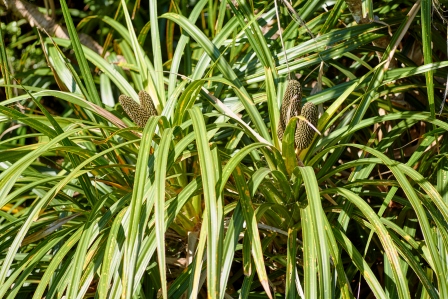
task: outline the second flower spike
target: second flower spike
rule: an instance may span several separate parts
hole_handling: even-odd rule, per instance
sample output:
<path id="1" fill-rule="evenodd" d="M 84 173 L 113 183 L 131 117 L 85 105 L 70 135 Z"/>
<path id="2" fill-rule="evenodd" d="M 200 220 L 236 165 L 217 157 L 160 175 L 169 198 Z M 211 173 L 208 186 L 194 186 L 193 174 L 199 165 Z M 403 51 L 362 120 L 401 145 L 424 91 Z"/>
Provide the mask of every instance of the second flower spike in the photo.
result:
<path id="1" fill-rule="evenodd" d="M 307 122 L 303 120 L 299 120 L 296 130 L 295 135 L 295 143 L 297 148 L 301 150 L 309 147 L 313 139 L 315 132 L 313 128 Z M 317 126 L 318 120 L 318 110 L 316 106 L 311 102 L 307 102 L 301 109 L 301 115 L 315 127 Z"/>
<path id="2" fill-rule="evenodd" d="M 278 125 L 278 138 L 282 141 L 285 128 L 292 117 L 302 115 L 307 121 L 303 120 L 299 120 L 296 128 L 295 137 L 295 144 L 297 149 L 302 150 L 308 148 L 313 139 L 315 130 L 308 124 L 312 124 L 315 128 L 317 126 L 318 118 L 318 109 L 312 102 L 308 102 L 301 108 L 302 92 L 302 88 L 300 83 L 296 79 L 291 79 L 288 83 L 282 102 L 280 114 L 280 119 Z"/>
<path id="3" fill-rule="evenodd" d="M 132 98 L 126 95 L 120 95 L 119 101 L 122 106 L 124 110 L 128 115 L 138 126 L 143 127 L 145 126 L 148 120 L 151 116 L 157 115 L 157 111 L 152 100 L 150 96 L 146 91 L 143 90 L 138 93 L 140 104 L 136 103 Z"/>

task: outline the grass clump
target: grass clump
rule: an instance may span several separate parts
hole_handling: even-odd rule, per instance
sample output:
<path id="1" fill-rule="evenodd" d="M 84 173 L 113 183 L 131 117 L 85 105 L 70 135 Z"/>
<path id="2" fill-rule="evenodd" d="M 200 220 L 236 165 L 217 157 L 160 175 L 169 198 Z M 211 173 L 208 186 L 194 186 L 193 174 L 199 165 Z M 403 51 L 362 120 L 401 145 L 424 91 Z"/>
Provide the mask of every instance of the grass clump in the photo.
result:
<path id="1" fill-rule="evenodd" d="M 446 130 L 445 84 L 447 60 L 445 19 L 439 3 L 428 1 L 381 1 L 358 7 L 351 2 L 337 1 L 330 5 L 319 1 L 286 2 L 252 1 L 156 1 L 129 3 L 119 0 L 106 5 L 93 1 L 67 3 L 63 0 L 45 12 L 33 3 L 24 2 L 26 14 L 2 3 L 1 58 L 0 153 L 0 298 L 158 298 L 448 298 L 447 270 L 448 226 L 448 172 Z M 282 101 L 291 78 L 301 86 L 297 110 L 284 119 Z M 307 141 L 296 145 L 296 126 Z M 44 22 L 46 12 L 60 23 Z M 308 127 L 307 118 L 321 134 Z"/>

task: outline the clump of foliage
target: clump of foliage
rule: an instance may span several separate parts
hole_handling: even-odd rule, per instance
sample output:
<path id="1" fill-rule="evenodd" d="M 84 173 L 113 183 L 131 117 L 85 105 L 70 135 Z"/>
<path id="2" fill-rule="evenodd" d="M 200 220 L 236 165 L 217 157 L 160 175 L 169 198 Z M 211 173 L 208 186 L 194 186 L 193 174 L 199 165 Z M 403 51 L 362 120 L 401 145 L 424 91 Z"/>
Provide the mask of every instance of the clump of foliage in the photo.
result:
<path id="1" fill-rule="evenodd" d="M 52 3 L 45 13 L 31 2 L 3 0 L 0 45 L 1 68 L 0 139 L 0 298 L 82 298 L 285 298 L 448 298 L 448 192 L 447 131 L 445 99 L 447 55 L 444 9 L 437 1 L 335 1 L 330 7 L 323 1 L 299 1 L 187 0 L 138 2 L 92 0 Z M 291 118 L 277 138 L 281 103 L 290 75 L 299 81 L 303 90 L 302 105 L 313 102 L 321 112 L 315 136 L 308 148 L 296 150 L 294 136 L 299 117 Z M 150 114 L 138 114 L 139 91 L 146 91 L 154 104 Z M 134 100 L 137 126 L 118 101 L 120 94 L 125 101 Z M 24 5 L 28 14 L 17 10 L 18 4 Z"/>

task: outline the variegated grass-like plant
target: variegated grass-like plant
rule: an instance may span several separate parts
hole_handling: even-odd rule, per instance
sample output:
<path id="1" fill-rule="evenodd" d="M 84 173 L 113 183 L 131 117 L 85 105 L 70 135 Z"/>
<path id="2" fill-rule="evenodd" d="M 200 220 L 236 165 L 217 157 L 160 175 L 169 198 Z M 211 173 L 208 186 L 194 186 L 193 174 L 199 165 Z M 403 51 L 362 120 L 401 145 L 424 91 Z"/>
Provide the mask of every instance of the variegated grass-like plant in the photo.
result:
<path id="1" fill-rule="evenodd" d="M 438 116 L 444 94 L 447 60 L 443 14 L 432 14 L 438 2 L 380 1 L 346 7 L 349 2 L 337 1 L 323 8 L 320 1 L 280 2 L 198 0 L 189 6 L 182 2 L 146 1 L 130 7 L 131 2 L 111 2 L 106 6 L 75 0 L 69 8 L 64 0 L 54 14 L 70 35 L 70 40 L 61 38 L 57 29 L 52 37 L 23 29 L 45 19 L 40 8 L 27 10 L 39 17 L 31 19 L 13 6 L 5 7 L 19 22 L 10 22 L 0 31 L 1 87 L 5 98 L 0 104 L 0 298 L 160 298 L 448 298 L 447 268 L 448 179 L 446 106 Z M 129 117 L 143 130 L 140 137 L 120 120 L 126 117 L 116 104 L 117 97 Z M 96 45 L 82 45 L 78 33 L 95 36 Z M 316 124 L 316 109 L 319 104 L 326 108 Z M 309 124 L 313 124 L 323 135 L 315 139 Z M 290 72 L 295 72 L 300 83 L 286 80 Z M 190 81 L 179 80 L 178 73 L 190 77 Z M 304 167 L 297 165 L 297 148 Z"/>

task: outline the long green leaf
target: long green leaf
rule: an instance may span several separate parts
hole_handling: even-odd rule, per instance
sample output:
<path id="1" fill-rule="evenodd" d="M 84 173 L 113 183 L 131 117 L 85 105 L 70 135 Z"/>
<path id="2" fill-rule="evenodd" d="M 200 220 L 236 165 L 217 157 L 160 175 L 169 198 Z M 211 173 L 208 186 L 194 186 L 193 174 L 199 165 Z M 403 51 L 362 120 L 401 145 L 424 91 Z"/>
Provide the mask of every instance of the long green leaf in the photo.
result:
<path id="1" fill-rule="evenodd" d="M 207 287 L 208 296 L 212 298 L 218 297 L 219 291 L 219 278 L 217 266 L 215 260 L 218 256 L 218 246 L 222 246 L 220 241 L 218 240 L 219 234 L 219 222 L 220 218 L 217 212 L 217 197 L 215 189 L 216 181 L 212 157 L 206 136 L 205 123 L 201 112 L 197 106 L 188 111 L 193 122 L 193 126 L 196 137 L 196 142 L 198 150 L 199 160 L 202 175 L 202 179 L 204 191 L 204 198 L 206 210 L 209 219 L 206 224 L 208 228 L 207 231 Z"/>

